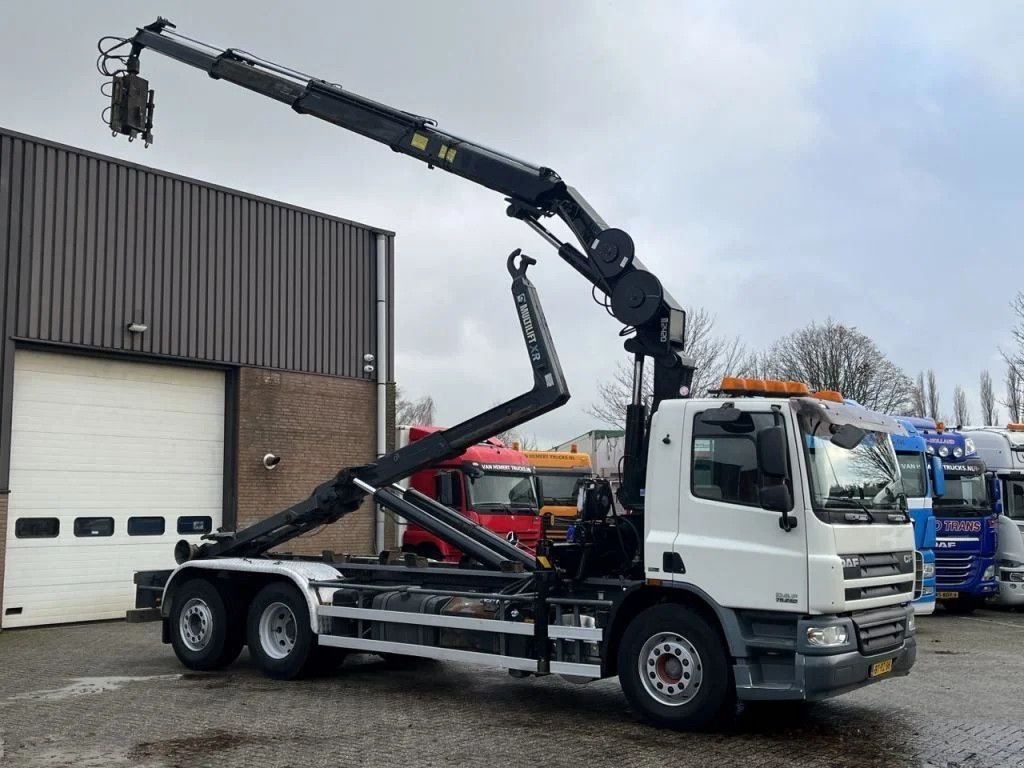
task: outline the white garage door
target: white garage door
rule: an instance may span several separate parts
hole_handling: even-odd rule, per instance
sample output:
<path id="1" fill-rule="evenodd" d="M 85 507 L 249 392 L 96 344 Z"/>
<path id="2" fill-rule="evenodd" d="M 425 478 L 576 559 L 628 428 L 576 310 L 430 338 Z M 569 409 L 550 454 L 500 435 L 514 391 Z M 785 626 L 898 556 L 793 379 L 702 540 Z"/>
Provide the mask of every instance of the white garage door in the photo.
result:
<path id="1" fill-rule="evenodd" d="M 223 372 L 23 350 L 15 357 L 11 467 L 2 625 L 10 627 L 123 617 L 125 610 L 134 606 L 133 574 L 135 570 L 173 567 L 173 544 L 182 537 L 198 541 L 200 534 L 221 524 L 225 381 Z"/>

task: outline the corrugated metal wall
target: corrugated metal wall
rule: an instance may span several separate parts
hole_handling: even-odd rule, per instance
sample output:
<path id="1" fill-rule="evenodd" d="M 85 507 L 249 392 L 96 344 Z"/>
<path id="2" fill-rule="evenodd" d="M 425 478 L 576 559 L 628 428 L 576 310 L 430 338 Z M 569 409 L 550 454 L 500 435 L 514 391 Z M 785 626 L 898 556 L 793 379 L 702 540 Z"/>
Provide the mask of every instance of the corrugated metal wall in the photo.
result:
<path id="1" fill-rule="evenodd" d="M 376 236 L 379 230 L 22 135 L 0 130 L 0 296 L 5 298 L 0 320 L 0 371 L 4 372 L 0 437 L 8 437 L 13 338 L 67 344 L 184 359 L 373 379 L 363 372 L 363 353 L 376 353 Z M 0 487 L 5 487 L 7 450 L 0 450 Z M 144 334 L 129 333 L 126 326 L 134 321 L 149 326 Z M 392 259 L 393 233 L 387 233 Z"/>

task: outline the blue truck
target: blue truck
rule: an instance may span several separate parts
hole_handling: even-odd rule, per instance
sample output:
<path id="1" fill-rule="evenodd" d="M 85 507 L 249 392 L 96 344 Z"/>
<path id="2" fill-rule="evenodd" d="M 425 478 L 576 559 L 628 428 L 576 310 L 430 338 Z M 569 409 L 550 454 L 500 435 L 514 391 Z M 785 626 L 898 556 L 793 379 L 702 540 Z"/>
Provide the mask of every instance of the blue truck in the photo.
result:
<path id="1" fill-rule="evenodd" d="M 970 613 L 988 598 L 998 593 L 996 573 L 997 532 L 999 512 L 994 501 L 998 494 L 986 470 L 985 462 L 977 455 L 973 438 L 958 431 L 945 429 L 942 423 L 929 419 L 907 419 L 924 437 L 931 452 L 940 459 L 944 476 L 944 494 L 933 501 L 936 526 L 936 599 L 947 611 L 955 613 Z"/>
<path id="2" fill-rule="evenodd" d="M 900 422 L 908 434 L 904 436 L 893 435 L 892 439 L 900 468 L 909 511 L 913 521 L 915 538 L 915 591 L 913 605 L 916 615 L 926 615 L 935 611 L 937 587 L 935 561 L 935 549 L 937 534 L 936 520 L 933 513 L 933 499 L 944 495 L 944 474 L 940 458 L 930 454 L 926 439 L 910 419 L 900 418 Z"/>

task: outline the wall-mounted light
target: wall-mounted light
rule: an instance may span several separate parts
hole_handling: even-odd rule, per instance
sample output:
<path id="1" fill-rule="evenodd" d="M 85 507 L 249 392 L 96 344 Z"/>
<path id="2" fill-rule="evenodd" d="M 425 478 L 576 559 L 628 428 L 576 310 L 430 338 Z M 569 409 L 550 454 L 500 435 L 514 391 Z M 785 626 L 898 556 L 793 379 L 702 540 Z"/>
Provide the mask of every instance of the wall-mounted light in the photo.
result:
<path id="1" fill-rule="evenodd" d="M 148 325 L 141 323 L 133 322 L 127 325 L 127 332 L 140 334 L 146 332 L 148 329 Z"/>
<path id="2" fill-rule="evenodd" d="M 268 470 L 274 470 L 279 464 L 281 460 L 281 457 L 272 453 L 266 453 L 262 460 L 263 466 Z"/>
<path id="3" fill-rule="evenodd" d="M 373 364 L 375 361 L 375 356 L 371 353 L 365 353 L 363 356 L 364 363 L 366 363 L 363 368 L 363 371 L 368 374 L 372 374 L 375 370 L 375 366 Z"/>

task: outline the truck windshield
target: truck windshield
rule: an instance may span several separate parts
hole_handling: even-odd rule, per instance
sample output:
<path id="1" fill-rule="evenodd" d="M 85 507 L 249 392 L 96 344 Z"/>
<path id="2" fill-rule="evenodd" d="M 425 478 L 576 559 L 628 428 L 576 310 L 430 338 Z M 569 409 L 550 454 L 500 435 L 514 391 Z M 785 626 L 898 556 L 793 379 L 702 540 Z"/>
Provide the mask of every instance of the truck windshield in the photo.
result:
<path id="1" fill-rule="evenodd" d="M 945 475 L 945 492 L 943 496 L 934 500 L 933 504 L 936 509 L 936 513 L 945 516 L 978 516 L 988 514 L 991 510 L 991 501 L 989 497 L 986 477 L 982 474 L 955 474 L 947 471 Z"/>
<path id="2" fill-rule="evenodd" d="M 830 522 L 889 522 L 888 513 L 899 510 L 898 496 L 904 492 L 892 443 L 888 435 L 881 432 L 868 432 L 858 445 L 851 449 L 842 448 L 820 434 L 818 426 L 810 424 L 808 418 L 801 418 L 801 426 L 808 459 L 811 492 L 814 508 Z"/>
<path id="3" fill-rule="evenodd" d="M 537 498 L 532 474 L 511 474 L 488 472 L 476 477 L 470 476 L 469 496 L 472 508 L 478 511 L 502 511 L 514 514 L 536 514 L 538 510 Z"/>
<path id="4" fill-rule="evenodd" d="M 536 472 L 542 480 L 544 505 L 575 506 L 577 502 L 577 483 L 582 479 L 589 477 L 590 473 L 585 471 L 575 472 L 546 470 Z"/>
<path id="5" fill-rule="evenodd" d="M 897 456 L 901 474 L 904 490 L 909 498 L 922 498 L 928 496 L 928 489 L 926 469 L 926 455 L 921 452 L 906 452 L 898 451 Z"/>

